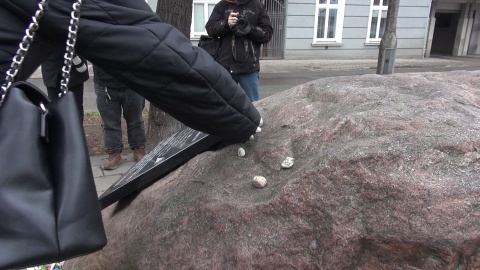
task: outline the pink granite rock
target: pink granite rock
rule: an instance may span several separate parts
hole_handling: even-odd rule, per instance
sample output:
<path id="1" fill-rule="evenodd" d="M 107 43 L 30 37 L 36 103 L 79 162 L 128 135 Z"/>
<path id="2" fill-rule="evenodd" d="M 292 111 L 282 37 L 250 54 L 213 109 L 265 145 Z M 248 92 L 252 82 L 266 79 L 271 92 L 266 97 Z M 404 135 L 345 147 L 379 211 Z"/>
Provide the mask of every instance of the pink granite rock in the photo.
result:
<path id="1" fill-rule="evenodd" d="M 265 123 L 253 141 L 201 154 L 128 201 L 115 204 L 104 210 L 103 214 L 109 243 L 102 251 L 66 262 L 63 269 L 273 269 L 480 269 L 480 72 L 459 72 L 377 75 L 327 78 L 305 84 L 257 102 Z M 256 174 L 268 178 L 269 184 L 263 189 L 254 188 L 249 182 Z M 295 158 L 295 166 L 287 170 L 279 166 L 286 156 Z M 238 147 L 244 147 L 248 155 L 238 158 Z"/>

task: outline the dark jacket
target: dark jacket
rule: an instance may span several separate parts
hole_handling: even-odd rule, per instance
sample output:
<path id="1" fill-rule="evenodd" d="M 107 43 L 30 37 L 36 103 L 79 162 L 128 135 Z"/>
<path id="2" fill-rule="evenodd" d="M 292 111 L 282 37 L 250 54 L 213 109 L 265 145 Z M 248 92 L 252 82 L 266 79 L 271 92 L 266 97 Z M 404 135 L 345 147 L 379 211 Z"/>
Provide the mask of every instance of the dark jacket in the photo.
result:
<path id="1" fill-rule="evenodd" d="M 221 45 L 218 53 L 218 57 L 217 61 L 230 72 L 235 74 L 248 73 L 260 70 L 259 58 L 261 45 L 269 42 L 272 36 L 273 30 L 270 19 L 264 5 L 258 0 L 245 0 L 241 1 L 221 0 L 214 8 L 206 26 L 207 33 L 211 36 L 221 38 Z M 236 28 L 231 29 L 228 24 L 228 18 L 231 12 L 237 12 L 245 17 L 251 27 L 251 32 L 243 36 L 236 34 Z"/>
<path id="2" fill-rule="evenodd" d="M 214 61 L 207 52 L 192 45 L 190 40 L 173 26 L 163 23 L 144 0 L 84 0 L 81 9 L 81 15 L 76 46 L 76 51 L 94 65 L 99 67 L 151 102 L 155 106 L 192 128 L 212 135 L 222 140 L 233 143 L 246 141 L 255 133 L 260 122 L 260 114 L 246 95 L 223 67 Z M 50 0 L 48 10 L 40 22 L 40 28 L 35 35 L 35 42 L 31 45 L 21 72 L 17 75 L 16 80 L 26 80 L 52 52 L 65 49 L 65 44 L 72 7 L 71 1 L 59 0 Z M 10 64 L 32 15 L 38 7 L 37 0 L 0 0 L 0 2 L 8 2 L 17 8 L 8 8 L 0 4 L 0 78 L 0 84 L 5 80 L 4 75 Z"/>
<path id="3" fill-rule="evenodd" d="M 41 66 L 42 75 L 43 81 L 46 87 L 59 88 L 62 74 L 62 69 L 64 62 L 64 52 L 58 51 L 51 55 Z M 89 79 L 88 69 L 84 72 L 80 72 L 72 65 L 68 87 L 76 86 L 83 83 Z M 80 58 L 84 64 L 87 65 L 86 61 L 81 56 Z"/>
<path id="4" fill-rule="evenodd" d="M 117 80 L 112 76 L 107 73 L 98 67 L 97 66 L 93 66 L 93 71 L 94 75 L 93 79 L 94 83 L 111 88 L 123 88 L 126 86 L 125 85 Z"/>

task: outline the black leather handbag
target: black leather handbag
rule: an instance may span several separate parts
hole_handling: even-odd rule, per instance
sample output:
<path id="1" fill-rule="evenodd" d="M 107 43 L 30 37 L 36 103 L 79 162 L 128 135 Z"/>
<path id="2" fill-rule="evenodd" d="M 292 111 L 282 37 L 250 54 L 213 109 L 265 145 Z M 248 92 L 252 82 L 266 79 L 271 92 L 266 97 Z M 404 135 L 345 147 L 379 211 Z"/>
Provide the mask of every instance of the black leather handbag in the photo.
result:
<path id="1" fill-rule="evenodd" d="M 61 97 L 52 101 L 39 89 L 27 82 L 14 82 L 14 75 L 22 61 L 17 61 L 7 73 L 7 80 L 0 90 L 0 269 L 22 268 L 49 263 L 58 262 L 97 251 L 103 248 L 107 242 L 83 128 L 74 99 L 73 93 L 65 91 L 67 83 L 63 81 L 62 85 L 65 89 Z M 43 15 L 44 0 L 40 4 L 35 17 Z M 29 46 L 28 41 L 20 46 L 21 54 L 25 54 Z M 71 14 L 78 26 L 78 11 Z M 66 63 L 71 55 L 67 49 Z M 37 24 L 35 19 L 31 26 Z M 69 45 L 73 48 L 75 41 Z M 71 66 L 65 69 L 70 70 Z"/>

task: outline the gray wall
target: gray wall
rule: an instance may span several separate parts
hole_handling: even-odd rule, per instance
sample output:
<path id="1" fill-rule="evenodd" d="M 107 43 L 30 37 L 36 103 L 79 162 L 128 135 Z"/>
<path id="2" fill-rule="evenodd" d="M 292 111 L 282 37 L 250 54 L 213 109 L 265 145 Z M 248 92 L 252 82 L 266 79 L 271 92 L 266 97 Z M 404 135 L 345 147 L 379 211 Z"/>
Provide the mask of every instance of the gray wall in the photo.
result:
<path id="1" fill-rule="evenodd" d="M 359 58 L 378 58 L 378 44 L 366 44 L 370 4 L 370 0 L 346 0 L 345 13 L 342 42 L 341 46 L 312 46 L 314 28 L 315 4 L 316 0 L 289 0 L 287 6 L 285 57 L 287 59 L 336 58 L 346 58 L 350 59 Z M 396 53 L 397 57 L 409 57 L 422 58 L 423 56 L 431 0 L 401 0 L 400 3 L 397 26 L 397 49 Z"/>
<path id="2" fill-rule="evenodd" d="M 480 42 L 480 4 L 476 4 L 472 7 L 475 12 L 476 16 L 472 26 L 472 32 L 471 30 L 472 35 L 470 39 L 469 45 L 469 49 L 468 53 L 471 54 L 480 54 L 480 46 L 478 46 Z"/>

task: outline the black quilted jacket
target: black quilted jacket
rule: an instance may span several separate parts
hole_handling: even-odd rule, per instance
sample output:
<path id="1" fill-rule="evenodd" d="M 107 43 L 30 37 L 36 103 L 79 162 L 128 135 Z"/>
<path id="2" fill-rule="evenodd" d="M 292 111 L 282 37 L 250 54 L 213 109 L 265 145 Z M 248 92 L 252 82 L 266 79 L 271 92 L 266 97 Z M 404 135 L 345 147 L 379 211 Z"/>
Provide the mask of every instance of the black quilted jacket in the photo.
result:
<path id="1" fill-rule="evenodd" d="M 153 13 L 144 0 L 83 0 L 76 52 L 94 64 L 109 72 L 128 87 L 142 95 L 154 105 L 190 127 L 217 137 L 230 143 L 245 142 L 254 133 L 260 121 L 259 113 L 246 95 L 232 79 L 229 73 L 204 51 L 192 46 L 190 40 L 171 25 L 162 23 L 159 17 Z M 31 47 L 22 70 L 17 77 L 18 80 L 26 79 L 53 51 L 63 50 L 72 7 L 72 0 L 50 0 L 49 9 L 40 22 L 40 29 L 35 36 L 36 41 Z M 37 8 L 37 0 L 0 0 L 0 74 L 4 74 L 8 67 L 32 15 Z M 0 82 L 4 81 L 4 76 L 0 76 Z"/>

